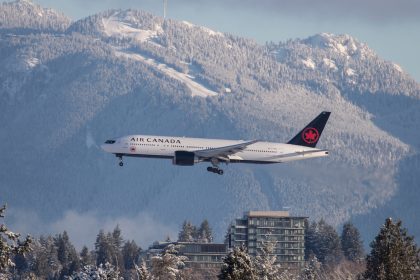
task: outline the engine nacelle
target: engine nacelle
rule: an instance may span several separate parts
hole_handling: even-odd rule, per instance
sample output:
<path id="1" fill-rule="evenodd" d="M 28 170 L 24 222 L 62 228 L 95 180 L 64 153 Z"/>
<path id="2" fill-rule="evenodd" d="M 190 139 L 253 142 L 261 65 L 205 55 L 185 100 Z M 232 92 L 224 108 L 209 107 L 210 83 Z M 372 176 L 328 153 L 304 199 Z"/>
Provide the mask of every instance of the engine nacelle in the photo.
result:
<path id="1" fill-rule="evenodd" d="M 198 160 L 194 152 L 182 151 L 175 151 L 175 154 L 173 159 L 173 163 L 174 165 L 187 166 L 191 166 L 198 162 Z"/>

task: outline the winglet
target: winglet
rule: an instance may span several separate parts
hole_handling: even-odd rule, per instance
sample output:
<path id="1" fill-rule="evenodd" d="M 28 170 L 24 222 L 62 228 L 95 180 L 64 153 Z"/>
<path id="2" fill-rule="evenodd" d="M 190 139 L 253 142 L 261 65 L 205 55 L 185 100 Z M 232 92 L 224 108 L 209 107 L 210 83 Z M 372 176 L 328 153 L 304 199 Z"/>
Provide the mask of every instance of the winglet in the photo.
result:
<path id="1" fill-rule="evenodd" d="M 321 113 L 303 129 L 292 139 L 287 143 L 290 144 L 309 147 L 315 148 L 331 113 L 326 111 L 325 111 Z"/>

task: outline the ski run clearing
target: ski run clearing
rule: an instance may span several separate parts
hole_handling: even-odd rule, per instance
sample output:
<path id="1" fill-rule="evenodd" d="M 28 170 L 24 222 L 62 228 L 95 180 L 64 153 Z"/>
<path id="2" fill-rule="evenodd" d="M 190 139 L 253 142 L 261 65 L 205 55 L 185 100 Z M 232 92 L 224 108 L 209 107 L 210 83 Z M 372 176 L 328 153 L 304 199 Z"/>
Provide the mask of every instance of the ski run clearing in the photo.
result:
<path id="1" fill-rule="evenodd" d="M 119 50 L 115 51 L 116 56 L 121 57 L 126 57 L 124 58 L 140 61 L 154 67 L 170 77 L 182 82 L 190 88 L 192 97 L 193 96 L 205 97 L 214 96 L 218 94 L 218 93 L 214 91 L 208 89 L 202 85 L 193 80 L 194 78 L 193 76 L 180 72 L 172 68 L 165 64 L 161 63 L 157 63 L 154 59 L 145 57 L 137 53 L 126 52 Z"/>
<path id="2" fill-rule="evenodd" d="M 135 28 L 128 22 L 122 22 L 120 18 L 115 14 L 109 18 L 103 18 L 102 21 L 104 27 L 104 31 L 107 36 L 114 37 L 127 37 L 132 38 L 140 42 L 146 41 L 155 36 L 160 32 L 162 32 L 162 28 L 159 26 L 155 26 L 155 30 L 146 30 Z"/>

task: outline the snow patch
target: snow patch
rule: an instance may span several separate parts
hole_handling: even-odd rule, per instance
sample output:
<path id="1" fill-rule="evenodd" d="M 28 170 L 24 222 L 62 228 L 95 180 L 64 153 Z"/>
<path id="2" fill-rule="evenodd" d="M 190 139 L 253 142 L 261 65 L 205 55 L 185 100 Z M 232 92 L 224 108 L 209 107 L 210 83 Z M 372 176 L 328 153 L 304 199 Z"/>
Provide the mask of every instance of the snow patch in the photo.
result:
<path id="1" fill-rule="evenodd" d="M 33 68 L 40 64 L 40 62 L 38 58 L 34 58 L 32 57 L 26 60 L 26 64 L 28 67 L 29 68 Z"/>
<path id="2" fill-rule="evenodd" d="M 182 21 L 180 22 L 190 28 L 199 28 L 203 31 L 205 32 L 211 36 L 224 36 L 223 33 L 216 31 L 213 30 L 209 28 L 200 26 L 197 26 L 187 21 Z"/>
<path id="3" fill-rule="evenodd" d="M 315 65 L 314 61 L 310 58 L 305 59 L 307 60 L 303 60 L 303 59 L 301 60 L 304 65 L 308 68 L 313 69 L 315 69 Z"/>
<path id="4" fill-rule="evenodd" d="M 195 25 L 187 21 L 182 21 L 180 22 L 186 25 L 191 28 L 195 27 Z"/>
<path id="5" fill-rule="evenodd" d="M 165 64 L 156 62 L 154 59 L 148 58 L 136 53 L 119 51 L 120 50 L 116 50 L 115 54 L 118 56 L 143 62 L 159 70 L 170 77 L 182 82 L 191 90 L 191 95 L 194 96 L 205 97 L 214 96 L 218 94 L 217 92 L 213 91 L 198 83 L 194 81 L 195 77 L 178 71 L 172 68 Z"/>
<path id="6" fill-rule="evenodd" d="M 397 64 L 393 63 L 393 66 L 398 72 L 403 73 L 403 70 L 401 66 Z"/>
<path id="7" fill-rule="evenodd" d="M 232 92 L 231 88 L 227 88 L 226 86 L 225 91 L 225 93 L 231 93 Z"/>
<path id="8" fill-rule="evenodd" d="M 110 37 L 122 37 L 131 38 L 136 40 L 142 42 L 146 41 L 156 36 L 163 31 L 162 27 L 158 25 L 155 25 L 154 30 L 146 30 L 135 28 L 127 21 L 122 21 L 115 14 L 109 18 L 103 18 L 102 21 L 104 29 L 105 34 Z"/>
<path id="9" fill-rule="evenodd" d="M 331 69 L 336 70 L 338 69 L 334 61 L 330 59 L 326 58 L 324 58 L 323 61 L 324 65 Z"/>
<path id="10" fill-rule="evenodd" d="M 201 31 L 202 30 L 211 36 L 219 36 L 224 37 L 223 33 L 216 31 L 213 30 L 206 27 L 200 27 Z"/>
<path id="11" fill-rule="evenodd" d="M 347 55 L 347 49 L 346 47 L 339 43 L 338 42 L 335 46 L 335 48 L 339 53 Z"/>
<path id="12" fill-rule="evenodd" d="M 355 70 L 351 68 L 347 68 L 345 71 L 345 74 L 348 76 L 354 76 L 356 75 L 356 71 Z"/>

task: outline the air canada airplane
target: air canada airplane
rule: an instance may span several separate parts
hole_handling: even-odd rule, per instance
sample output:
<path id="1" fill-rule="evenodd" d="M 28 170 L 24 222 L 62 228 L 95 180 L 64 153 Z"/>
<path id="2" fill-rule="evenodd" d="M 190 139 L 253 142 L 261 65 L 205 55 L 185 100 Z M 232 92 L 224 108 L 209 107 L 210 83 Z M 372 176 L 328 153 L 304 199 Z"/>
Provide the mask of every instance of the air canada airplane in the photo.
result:
<path id="1" fill-rule="evenodd" d="M 171 159 L 174 165 L 189 166 L 202 162 L 209 162 L 212 164 L 207 169 L 207 171 L 223 175 L 223 170 L 219 168 L 220 163 L 254 163 L 259 164 L 280 163 L 311 158 L 328 156 L 328 151 L 315 148 L 318 141 L 331 113 L 329 112 L 322 112 L 312 121 L 287 143 L 266 142 L 258 140 L 245 141 L 243 140 L 232 140 L 174 137 L 139 135 L 131 135 L 108 140 L 101 146 L 104 151 L 114 154 L 119 158 L 119 165 L 123 167 L 123 156 L 133 157 L 156 158 Z"/>

